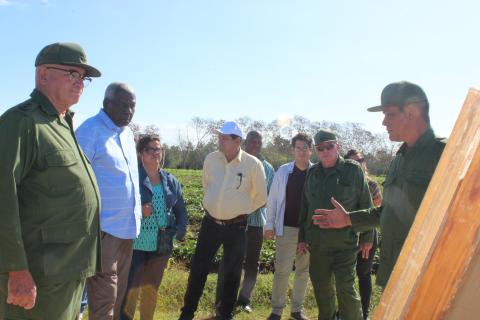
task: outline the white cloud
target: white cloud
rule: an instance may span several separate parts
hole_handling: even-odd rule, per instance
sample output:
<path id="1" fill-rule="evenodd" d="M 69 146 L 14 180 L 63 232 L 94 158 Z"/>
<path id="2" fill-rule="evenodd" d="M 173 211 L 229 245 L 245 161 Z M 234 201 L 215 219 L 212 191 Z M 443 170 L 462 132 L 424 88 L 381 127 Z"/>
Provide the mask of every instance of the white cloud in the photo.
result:
<path id="1" fill-rule="evenodd" d="M 8 0 L 0 0 L 0 6 L 7 6 L 12 4 L 12 2 Z"/>
<path id="2" fill-rule="evenodd" d="M 291 116 L 286 114 L 282 114 L 277 117 L 277 122 L 280 128 L 283 128 L 289 126 L 292 122 L 293 120 Z"/>
<path id="3" fill-rule="evenodd" d="M 40 4 L 44 5 L 48 5 L 49 1 L 50 0 L 41 0 L 40 3 Z"/>

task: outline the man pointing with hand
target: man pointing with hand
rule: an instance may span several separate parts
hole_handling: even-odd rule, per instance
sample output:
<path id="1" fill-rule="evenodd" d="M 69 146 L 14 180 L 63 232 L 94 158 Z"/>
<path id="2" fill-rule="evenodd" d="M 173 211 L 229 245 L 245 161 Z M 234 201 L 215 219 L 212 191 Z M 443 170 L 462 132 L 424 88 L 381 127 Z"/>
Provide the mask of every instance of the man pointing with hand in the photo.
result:
<path id="1" fill-rule="evenodd" d="M 314 210 L 317 215 L 313 216 L 313 223 L 323 228 L 343 228 L 351 226 L 357 229 L 374 227 L 379 225 L 382 236 L 380 247 L 380 263 L 377 275 L 377 284 L 384 288 L 387 283 L 415 217 L 446 143 L 445 139 L 437 138 L 430 126 L 429 115 L 429 104 L 425 93 L 418 85 L 408 82 L 396 82 L 386 86 L 382 92 L 381 99 L 381 105 L 369 108 L 371 112 L 382 111 L 384 115 L 383 125 L 386 126 L 390 140 L 403 143 L 391 164 L 384 183 L 384 199 L 381 207 L 347 213 L 343 206 L 334 199 L 331 200 L 334 210 Z"/>

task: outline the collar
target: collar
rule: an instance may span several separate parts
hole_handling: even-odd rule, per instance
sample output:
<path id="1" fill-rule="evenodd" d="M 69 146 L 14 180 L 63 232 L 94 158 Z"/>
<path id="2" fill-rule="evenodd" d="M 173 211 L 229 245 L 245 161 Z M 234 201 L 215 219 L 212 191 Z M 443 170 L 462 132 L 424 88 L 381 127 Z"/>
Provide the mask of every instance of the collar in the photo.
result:
<path id="1" fill-rule="evenodd" d="M 139 168 L 139 176 L 144 179 L 140 181 L 142 181 L 144 186 L 146 186 L 152 193 L 153 191 L 153 185 L 152 185 L 150 180 L 143 167 L 140 163 Z M 162 169 L 159 170 L 161 180 L 161 184 L 166 191 L 167 188 L 167 182 L 168 176 L 167 178 L 168 173 Z"/>
<path id="2" fill-rule="evenodd" d="M 241 162 L 243 154 L 244 151 L 240 148 L 240 149 L 236 156 L 229 162 L 228 162 L 226 157 L 224 153 L 220 151 L 218 151 L 218 157 L 224 160 L 226 164 L 231 163 L 234 161 Z"/>
<path id="3" fill-rule="evenodd" d="M 99 112 L 98 115 L 98 116 L 109 129 L 113 131 L 118 133 L 122 133 L 127 127 L 118 127 L 110 118 L 102 108 Z"/>
<path id="4" fill-rule="evenodd" d="M 287 169 L 288 173 L 292 173 L 295 166 L 295 161 L 292 161 L 287 164 Z M 310 168 L 313 164 L 309 159 L 308 164 L 307 170 L 310 169 Z"/>
<path id="5" fill-rule="evenodd" d="M 34 89 L 30 95 L 32 99 L 33 100 L 39 104 L 41 110 L 48 115 L 57 117 L 60 115 L 59 114 L 57 110 L 46 96 L 40 91 L 36 89 Z M 69 110 L 65 113 L 73 118 L 74 112 L 73 112 Z"/>
<path id="6" fill-rule="evenodd" d="M 422 149 L 428 145 L 433 144 L 431 143 L 435 141 L 435 136 L 434 132 L 432 128 L 428 128 L 419 138 L 416 142 L 412 147 L 408 147 L 406 143 L 403 143 L 397 152 L 396 155 L 402 154 L 402 155 L 406 153 L 408 149 L 412 150 L 417 149 Z"/>
<path id="7" fill-rule="evenodd" d="M 339 155 L 335 165 L 333 168 L 335 171 L 340 173 L 344 171 L 345 167 L 345 161 L 343 157 Z M 322 165 L 321 162 L 318 162 L 318 165 L 321 169 L 322 175 L 325 171 L 325 170 Z M 334 171 L 333 169 L 332 172 Z"/>

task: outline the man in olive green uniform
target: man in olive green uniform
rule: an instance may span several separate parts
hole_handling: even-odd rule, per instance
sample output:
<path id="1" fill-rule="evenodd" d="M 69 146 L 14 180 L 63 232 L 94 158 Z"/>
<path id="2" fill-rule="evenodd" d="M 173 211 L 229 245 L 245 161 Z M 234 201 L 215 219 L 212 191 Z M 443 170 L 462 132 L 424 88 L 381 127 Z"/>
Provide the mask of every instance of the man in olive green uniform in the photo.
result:
<path id="1" fill-rule="evenodd" d="M 314 219 L 316 224 L 323 228 L 343 228 L 347 226 L 352 226 L 357 229 L 366 228 L 379 225 L 382 236 L 380 248 L 380 263 L 377 275 L 377 284 L 385 287 L 413 222 L 446 143 L 446 139 L 436 138 L 430 126 L 429 115 L 429 104 L 425 93 L 418 85 L 407 82 L 398 82 L 387 85 L 382 92 L 380 106 L 370 107 L 368 111 L 383 111 L 384 115 L 383 125 L 387 128 L 390 140 L 404 142 L 398 151 L 390 166 L 384 185 L 384 197 L 382 207 L 348 213 L 351 208 L 344 208 L 332 199 L 335 210 L 317 210 Z"/>
<path id="2" fill-rule="evenodd" d="M 335 134 L 326 130 L 320 130 L 314 137 L 316 151 L 320 162 L 313 166 L 308 171 L 304 188 L 299 220 L 300 225 L 298 251 L 303 252 L 310 250 L 310 275 L 319 311 L 318 319 L 326 320 L 335 319 L 337 310 L 335 299 L 335 291 L 338 302 L 338 311 L 342 320 L 362 320 L 362 313 L 360 299 L 354 286 L 356 258 L 359 249 L 358 245 L 359 239 L 356 230 L 350 227 L 337 230 L 331 230 L 321 229 L 312 223 L 312 217 L 316 208 L 333 208 L 330 199 L 334 197 L 347 208 L 354 210 L 369 208 L 373 206 L 366 178 L 359 164 L 351 160 L 344 160 L 339 154 L 339 145 Z M 367 256 L 372 246 L 374 232 L 370 230 L 360 235 L 360 248 Z"/>
<path id="3" fill-rule="evenodd" d="M 72 123 L 73 114 L 68 108 L 77 103 L 83 91 L 85 82 L 91 81 L 91 77 L 100 77 L 100 72 L 87 64 L 86 54 L 79 45 L 72 43 L 54 43 L 42 49 L 36 59 L 35 89 L 28 100 L 6 111 L 0 118 L 0 135 L 2 139 L 0 160 L 0 319 L 72 320 L 79 312 L 80 300 L 86 277 L 92 276 L 99 268 L 99 193 L 93 171 L 75 139 Z"/>

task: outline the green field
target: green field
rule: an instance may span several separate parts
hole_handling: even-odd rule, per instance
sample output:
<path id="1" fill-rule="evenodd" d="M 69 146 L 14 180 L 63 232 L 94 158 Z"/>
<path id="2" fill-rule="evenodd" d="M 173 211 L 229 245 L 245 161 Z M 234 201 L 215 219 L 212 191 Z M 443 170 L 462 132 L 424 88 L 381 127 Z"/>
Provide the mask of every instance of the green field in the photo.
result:
<path id="1" fill-rule="evenodd" d="M 179 179 L 183 186 L 183 192 L 189 216 L 189 222 L 186 239 L 182 244 L 176 244 L 159 291 L 156 315 L 156 319 L 177 319 L 183 303 L 183 296 L 186 290 L 188 274 L 188 269 L 195 247 L 198 231 L 203 214 L 201 207 L 202 194 L 201 171 L 197 170 L 185 170 L 167 169 Z M 252 314 L 239 313 L 235 319 L 259 319 L 266 318 L 270 312 L 270 294 L 272 286 L 272 275 L 274 255 L 274 241 L 265 241 L 262 249 L 261 258 L 261 269 L 252 300 L 254 310 Z M 215 271 L 221 254 L 217 253 L 217 259 L 212 269 L 212 273 L 209 277 L 199 306 L 198 319 L 207 319 L 212 315 L 214 302 L 216 279 Z M 316 318 L 317 311 L 311 287 L 309 284 L 305 306 L 306 312 L 312 318 Z M 380 293 L 379 288 L 375 286 L 372 301 L 372 309 L 378 302 Z M 288 304 L 284 313 L 285 319 L 289 314 Z M 380 176 L 376 181 L 380 182 L 384 179 Z M 138 313 L 136 319 L 139 318 Z"/>

